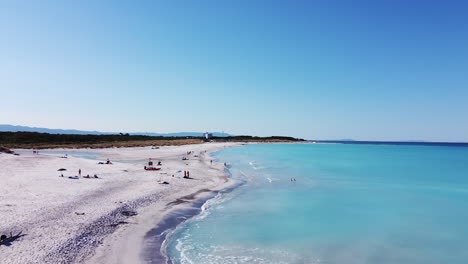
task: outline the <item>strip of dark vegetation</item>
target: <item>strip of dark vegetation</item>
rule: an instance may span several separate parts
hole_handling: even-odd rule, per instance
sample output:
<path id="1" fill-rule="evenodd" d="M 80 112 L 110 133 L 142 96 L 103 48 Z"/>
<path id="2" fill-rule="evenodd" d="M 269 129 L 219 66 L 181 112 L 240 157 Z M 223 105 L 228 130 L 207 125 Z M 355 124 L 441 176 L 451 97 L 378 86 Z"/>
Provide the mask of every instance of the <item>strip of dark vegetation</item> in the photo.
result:
<path id="1" fill-rule="evenodd" d="M 263 142 L 261 141 L 270 142 L 276 142 L 274 141 L 283 142 L 291 141 L 294 142 L 304 141 L 306 140 L 292 137 L 280 136 L 262 137 L 243 135 L 239 136 L 221 137 L 213 137 L 212 140 L 219 141 L 231 141 L 235 142 L 242 141 L 248 141 Z"/>
<path id="2" fill-rule="evenodd" d="M 0 132 L 0 145 L 6 148 L 35 148 L 78 147 L 126 147 L 139 146 L 162 145 L 176 145 L 201 143 L 208 140 L 201 137 L 174 137 L 152 136 L 122 134 L 107 135 L 58 134 L 54 134 L 33 132 Z M 234 136 L 233 136 L 231 137 L 217 137 L 209 139 L 211 141 L 220 141 L 224 142 L 241 141 L 279 142 L 283 141 L 304 141 L 301 139 L 297 139 L 290 137 L 281 137 L 277 136 L 273 137 Z"/>
<path id="3" fill-rule="evenodd" d="M 194 137 L 174 137 L 152 136 L 122 134 L 108 135 L 96 135 L 66 134 L 53 134 L 33 132 L 0 132 L 0 144 L 24 144 L 47 143 L 62 144 L 85 143 L 95 143 L 116 142 L 153 140 L 171 140 L 192 138 Z"/>

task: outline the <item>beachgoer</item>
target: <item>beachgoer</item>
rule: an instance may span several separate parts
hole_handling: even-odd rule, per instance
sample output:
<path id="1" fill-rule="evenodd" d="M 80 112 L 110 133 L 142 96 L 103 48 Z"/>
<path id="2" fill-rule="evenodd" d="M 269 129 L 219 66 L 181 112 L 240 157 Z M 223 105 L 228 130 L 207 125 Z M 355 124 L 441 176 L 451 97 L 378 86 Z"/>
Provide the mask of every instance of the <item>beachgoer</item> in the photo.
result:
<path id="1" fill-rule="evenodd" d="M 60 177 L 64 177 L 63 172 Z"/>
<path id="2" fill-rule="evenodd" d="M 79 176 L 81 176 L 81 170 L 80 168 L 78 172 Z"/>
<path id="3" fill-rule="evenodd" d="M 187 171 L 187 176 L 189 179 L 190 176 L 189 171 Z"/>
<path id="4" fill-rule="evenodd" d="M 187 177 L 187 171 L 184 170 L 184 178 Z"/>
<path id="5" fill-rule="evenodd" d="M 94 178 L 99 178 L 95 173 Z"/>
<path id="6" fill-rule="evenodd" d="M 213 161 L 213 160 L 210 161 L 212 165 Z"/>

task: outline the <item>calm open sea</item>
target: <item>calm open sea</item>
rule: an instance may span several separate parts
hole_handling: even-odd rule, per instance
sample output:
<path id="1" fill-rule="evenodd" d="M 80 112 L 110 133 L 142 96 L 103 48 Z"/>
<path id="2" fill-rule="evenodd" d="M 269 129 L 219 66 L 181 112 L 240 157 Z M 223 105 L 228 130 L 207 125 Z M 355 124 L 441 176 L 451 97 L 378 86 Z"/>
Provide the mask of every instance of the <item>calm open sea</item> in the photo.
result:
<path id="1" fill-rule="evenodd" d="M 251 145 L 227 149 L 215 154 L 220 161 L 229 163 L 232 177 L 245 183 L 229 193 L 220 194 L 204 205 L 202 213 L 177 228 L 167 241 L 167 254 L 174 263 L 321 263 L 362 264 L 366 263 L 393 264 L 438 264 L 443 263 L 468 264 L 468 147 L 384 145 L 304 144 L 278 144 L 274 145 Z"/>

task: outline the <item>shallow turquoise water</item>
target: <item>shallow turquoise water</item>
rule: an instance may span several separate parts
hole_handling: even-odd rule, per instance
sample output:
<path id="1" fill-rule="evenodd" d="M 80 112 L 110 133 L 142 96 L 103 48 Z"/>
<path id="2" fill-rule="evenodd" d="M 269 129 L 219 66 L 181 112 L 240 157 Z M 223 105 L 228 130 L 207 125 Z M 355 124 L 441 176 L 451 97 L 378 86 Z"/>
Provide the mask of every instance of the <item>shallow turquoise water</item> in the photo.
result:
<path id="1" fill-rule="evenodd" d="M 246 183 L 229 193 L 219 195 L 206 204 L 202 213 L 177 229 L 168 241 L 167 253 L 174 263 L 339 263 L 353 264 L 374 263 L 409 263 L 413 264 L 448 263 L 468 263 L 468 147 L 364 145 L 292 145 L 279 145 L 253 145 L 227 149 L 216 154 L 219 160 L 231 164 L 232 177 Z"/>

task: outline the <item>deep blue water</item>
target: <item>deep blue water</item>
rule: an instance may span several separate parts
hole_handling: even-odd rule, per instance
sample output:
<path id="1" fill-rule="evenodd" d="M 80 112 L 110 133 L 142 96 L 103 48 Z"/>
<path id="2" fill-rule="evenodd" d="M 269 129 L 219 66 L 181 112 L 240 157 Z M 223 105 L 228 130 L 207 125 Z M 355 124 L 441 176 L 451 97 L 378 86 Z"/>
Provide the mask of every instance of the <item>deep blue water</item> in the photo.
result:
<path id="1" fill-rule="evenodd" d="M 219 195 L 206 204 L 202 213 L 178 228 L 170 237 L 167 244 L 167 253 L 174 263 L 331 263 L 361 264 L 368 263 L 407 263 L 416 264 L 445 263 L 460 264 L 468 262 L 468 148 L 439 146 L 313 144 L 295 145 L 253 145 L 227 149 L 215 154 L 219 160 L 231 164 L 232 177 L 246 183 L 229 193 Z"/>
<path id="2" fill-rule="evenodd" d="M 462 147 L 468 147 L 468 143 L 464 142 L 428 142 L 420 141 L 422 142 L 416 141 L 366 141 L 344 140 L 336 141 L 332 140 L 318 140 L 314 142 L 324 143 L 347 144 L 351 144 L 356 145 L 354 144 L 375 145 L 401 145 L 424 146 L 441 146 Z"/>

